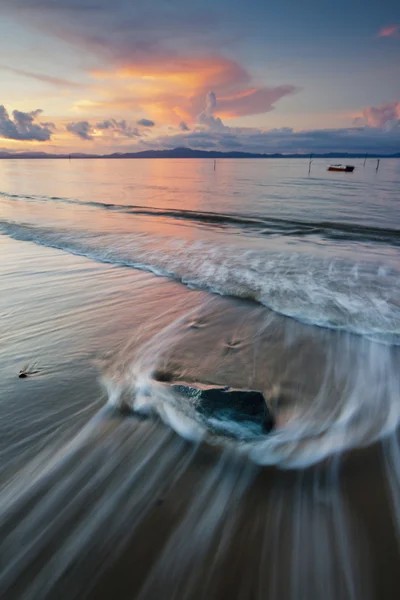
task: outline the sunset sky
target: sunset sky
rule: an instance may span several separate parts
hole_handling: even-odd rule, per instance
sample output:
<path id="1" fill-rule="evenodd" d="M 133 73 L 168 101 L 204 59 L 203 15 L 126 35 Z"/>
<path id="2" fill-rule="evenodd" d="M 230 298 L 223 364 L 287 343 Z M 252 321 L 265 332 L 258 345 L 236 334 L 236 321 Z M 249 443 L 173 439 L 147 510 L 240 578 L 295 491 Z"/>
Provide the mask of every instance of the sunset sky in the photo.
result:
<path id="1" fill-rule="evenodd" d="M 400 152 L 400 1 L 386 0 L 374 3 L 358 0 L 327 2 L 323 0 L 283 0 L 279 2 L 257 0 L 0 0 L 0 150 L 103 153 L 186 146 L 198 149 L 243 150 L 260 152 L 377 151 L 385 153 Z"/>

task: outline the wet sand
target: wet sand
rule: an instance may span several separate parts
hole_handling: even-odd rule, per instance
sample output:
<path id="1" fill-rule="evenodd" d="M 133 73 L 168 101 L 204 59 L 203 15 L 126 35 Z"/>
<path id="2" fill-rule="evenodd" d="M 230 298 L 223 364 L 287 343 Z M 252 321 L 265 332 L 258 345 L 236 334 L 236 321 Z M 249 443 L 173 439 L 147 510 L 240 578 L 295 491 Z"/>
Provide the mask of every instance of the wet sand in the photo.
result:
<path id="1" fill-rule="evenodd" d="M 91 598 L 256 598 L 398 598 L 398 550 L 379 446 L 340 458 L 336 457 L 308 470 L 286 472 L 275 469 L 260 469 L 227 451 L 222 454 L 209 448 L 195 449 L 159 424 L 107 417 L 92 430 L 88 439 L 29 490 L 2 515 L 1 528 L 2 598 Z"/>

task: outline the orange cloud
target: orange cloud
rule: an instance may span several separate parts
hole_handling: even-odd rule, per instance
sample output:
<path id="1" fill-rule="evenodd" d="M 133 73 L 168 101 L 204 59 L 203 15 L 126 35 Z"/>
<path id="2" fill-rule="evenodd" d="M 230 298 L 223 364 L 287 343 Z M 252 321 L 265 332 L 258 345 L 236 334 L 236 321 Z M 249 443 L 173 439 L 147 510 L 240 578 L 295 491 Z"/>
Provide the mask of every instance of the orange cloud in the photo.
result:
<path id="1" fill-rule="evenodd" d="M 111 3 L 107 0 L 86 1 L 70 0 L 62 2 L 51 0 L 17 0 L 10 9 L 24 15 L 32 24 L 82 52 L 82 68 L 86 69 L 90 65 L 101 65 L 92 75 L 98 78 L 98 85 L 91 84 L 82 90 L 86 95 L 75 103 L 73 108 L 78 114 L 77 123 L 89 118 L 115 115 L 114 109 L 120 109 L 123 114 L 118 114 L 118 118 L 138 118 L 148 116 L 160 123 L 194 122 L 204 109 L 205 97 L 210 90 L 219 98 L 218 116 L 226 119 L 269 112 L 277 101 L 295 91 L 294 86 L 267 87 L 263 83 L 254 81 L 248 69 L 238 60 L 220 55 L 225 41 L 232 39 L 225 29 L 226 15 L 207 3 L 173 2 L 162 0 L 154 2 L 119 0 Z M 53 78 L 53 84 L 60 80 Z"/>
<path id="2" fill-rule="evenodd" d="M 224 90 L 235 89 L 250 82 L 250 76 L 246 70 L 235 61 L 219 56 L 210 57 L 194 57 L 183 59 L 177 57 L 163 58 L 158 57 L 151 63 L 150 61 L 143 64 L 128 65 L 113 71 L 93 71 L 92 75 L 100 79 L 122 79 L 134 84 L 139 84 L 141 89 L 149 89 L 153 91 L 159 89 L 164 91 L 184 93 L 187 98 L 206 89 Z"/>
<path id="3" fill-rule="evenodd" d="M 399 26 L 395 25 L 390 26 L 382 27 L 378 33 L 378 37 L 396 37 L 399 33 Z"/>
<path id="4" fill-rule="evenodd" d="M 106 84 L 102 90 L 104 106 L 111 108 L 140 110 L 149 114 L 157 120 L 178 123 L 182 121 L 194 121 L 204 108 L 205 95 L 211 90 L 217 94 L 219 115 L 223 118 L 230 118 L 263 113 L 273 110 L 276 101 L 297 91 L 294 86 L 288 85 L 273 87 L 261 87 L 251 86 L 251 77 L 244 67 L 235 61 L 221 56 L 211 57 L 191 57 L 184 59 L 173 57 L 156 58 L 153 63 L 126 65 L 114 71 L 96 71 L 91 74 Z M 117 82 L 121 90 L 116 98 L 113 82 Z M 121 82 L 125 82 L 125 88 L 122 93 Z"/>

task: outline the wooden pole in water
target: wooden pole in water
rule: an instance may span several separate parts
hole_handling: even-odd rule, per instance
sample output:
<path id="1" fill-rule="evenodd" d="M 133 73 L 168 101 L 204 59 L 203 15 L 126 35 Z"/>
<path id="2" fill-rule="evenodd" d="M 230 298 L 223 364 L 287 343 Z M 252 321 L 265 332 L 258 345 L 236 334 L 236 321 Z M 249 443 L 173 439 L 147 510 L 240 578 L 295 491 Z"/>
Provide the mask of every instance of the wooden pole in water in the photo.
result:
<path id="1" fill-rule="evenodd" d="M 214 160 L 214 172 L 216 169 L 216 160 Z"/>
<path id="2" fill-rule="evenodd" d="M 365 169 L 366 162 L 368 155 L 368 153 L 366 153 L 364 160 L 364 164 L 363 165 Z"/>
<path id="3" fill-rule="evenodd" d="M 376 173 L 378 171 L 380 164 L 380 159 L 377 159 Z"/>
<path id="4" fill-rule="evenodd" d="M 309 168 L 308 173 L 310 176 L 311 167 L 312 161 L 313 163 L 312 158 L 313 154 L 310 155 L 309 164 Z"/>

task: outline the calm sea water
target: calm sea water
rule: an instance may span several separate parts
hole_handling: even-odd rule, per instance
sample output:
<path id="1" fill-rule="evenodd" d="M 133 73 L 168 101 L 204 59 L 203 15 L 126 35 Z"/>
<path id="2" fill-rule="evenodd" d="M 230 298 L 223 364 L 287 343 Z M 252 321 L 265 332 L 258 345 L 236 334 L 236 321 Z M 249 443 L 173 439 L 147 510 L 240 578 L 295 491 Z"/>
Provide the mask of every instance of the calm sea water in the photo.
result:
<path id="1" fill-rule="evenodd" d="M 375 161 L 356 161 L 355 173 L 328 173 L 326 160 L 314 160 L 310 176 L 305 160 L 220 160 L 215 167 L 208 160 L 9 160 L 0 162 L 1 341 L 0 368 L 1 545 L 0 556 L 5 566 L 0 588 L 8 598 L 106 598 L 120 585 L 122 598 L 322 598 L 394 598 L 397 554 L 396 533 L 400 520 L 400 451 L 396 435 L 400 412 L 400 160 L 382 160 L 377 173 Z M 237 422 L 233 411 L 205 415 L 153 377 L 161 370 L 180 380 L 261 390 L 276 421 L 276 430 L 265 437 L 251 423 Z M 158 415 L 159 420 L 130 418 L 113 411 L 121 405 Z M 123 558 L 133 543 L 133 556 L 141 556 L 142 571 L 134 576 Z M 228 565 L 238 560 L 237 580 Z M 22 367 L 31 373 L 25 380 L 17 377 Z M 385 539 L 384 567 L 379 532 Z M 363 494 L 370 494 L 369 508 L 363 505 Z M 365 457 L 369 457 L 370 473 L 364 473 Z M 145 541 L 153 530 L 153 545 Z M 245 561 L 239 548 L 247 547 Z"/>
<path id="2" fill-rule="evenodd" d="M 400 219 L 399 206 L 400 162 L 385 160 L 377 173 L 374 161 L 352 174 L 328 173 L 325 161 L 314 161 L 311 177 L 303 160 L 220 161 L 215 173 L 209 161 L 89 161 L 62 161 L 4 161 L 1 179 L 1 233 L 22 241 L 29 241 L 112 264 L 149 270 L 197 287 L 228 295 L 251 298 L 276 311 L 309 322 L 396 341 L 400 323 L 398 281 Z"/>

